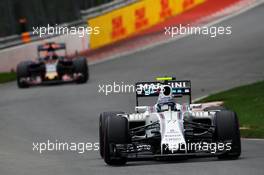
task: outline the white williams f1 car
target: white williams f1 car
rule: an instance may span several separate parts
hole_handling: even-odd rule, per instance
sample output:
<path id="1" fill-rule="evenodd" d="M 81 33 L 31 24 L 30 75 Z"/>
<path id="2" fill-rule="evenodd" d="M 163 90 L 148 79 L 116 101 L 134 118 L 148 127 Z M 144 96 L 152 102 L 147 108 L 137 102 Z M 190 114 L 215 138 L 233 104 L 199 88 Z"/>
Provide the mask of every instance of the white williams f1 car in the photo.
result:
<path id="1" fill-rule="evenodd" d="M 136 83 L 136 96 L 137 104 L 135 108 L 136 112 L 131 114 L 120 112 L 105 112 L 100 114 L 99 125 L 100 147 L 100 153 L 105 162 L 110 165 L 125 164 L 128 160 L 140 158 L 148 158 L 175 157 L 216 156 L 220 159 L 235 159 L 239 157 L 241 153 L 241 145 L 238 119 L 235 112 L 227 110 L 220 106 L 216 107 L 212 106 L 205 108 L 203 104 L 191 104 L 191 81 L 177 81 L 173 78 L 164 77 L 155 82 L 144 82 Z M 138 106 L 138 99 L 144 97 L 159 97 L 153 106 Z M 185 97 L 188 97 L 185 102 L 183 102 Z"/>

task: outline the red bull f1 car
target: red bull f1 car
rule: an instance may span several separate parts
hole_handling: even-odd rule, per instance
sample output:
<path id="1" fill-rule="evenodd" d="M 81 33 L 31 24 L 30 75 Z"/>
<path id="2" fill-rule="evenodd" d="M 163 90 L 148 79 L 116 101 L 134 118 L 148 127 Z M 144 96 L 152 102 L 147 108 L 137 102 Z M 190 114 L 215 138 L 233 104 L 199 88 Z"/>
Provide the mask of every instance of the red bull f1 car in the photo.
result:
<path id="1" fill-rule="evenodd" d="M 237 159 L 241 153 L 241 144 L 238 117 L 235 112 L 228 110 L 216 105 L 196 104 L 191 103 L 191 81 L 179 81 L 170 77 L 160 77 L 158 81 L 150 82 L 142 82 L 136 83 L 136 101 L 135 113 L 115 112 L 104 112 L 100 114 L 99 125 L 100 149 L 100 155 L 108 165 L 121 165 L 130 160 L 145 158 L 170 158 L 206 156 L 215 156 L 221 159 Z M 140 106 L 138 100 L 142 98 L 148 98 L 153 97 L 157 98 L 155 104 L 146 106 Z"/>
<path id="2" fill-rule="evenodd" d="M 17 84 L 19 88 L 26 88 L 33 85 L 46 84 L 58 83 L 65 82 L 75 82 L 80 84 L 88 82 L 89 76 L 89 70 L 86 58 L 82 57 L 75 58 L 71 59 L 67 56 L 66 47 L 65 43 L 58 43 L 50 42 L 52 43 L 47 43 L 43 45 L 39 45 L 37 49 L 38 49 L 38 57 L 36 61 L 24 61 L 18 64 L 16 72 L 17 74 Z M 63 52 L 59 55 L 58 52 Z"/>

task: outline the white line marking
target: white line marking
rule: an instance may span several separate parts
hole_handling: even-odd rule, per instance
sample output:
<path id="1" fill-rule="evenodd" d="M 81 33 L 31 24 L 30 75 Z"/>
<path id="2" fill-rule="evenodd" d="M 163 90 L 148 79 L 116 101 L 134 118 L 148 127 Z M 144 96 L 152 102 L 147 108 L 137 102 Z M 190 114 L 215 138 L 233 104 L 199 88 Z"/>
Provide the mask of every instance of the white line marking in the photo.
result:
<path id="1" fill-rule="evenodd" d="M 206 95 L 199 97 L 194 99 L 193 101 L 192 99 L 192 103 L 194 103 L 205 98 L 209 96 L 210 95 Z"/>
<path id="2" fill-rule="evenodd" d="M 256 141 L 264 141 L 264 139 L 258 138 L 240 138 L 243 140 Z"/>

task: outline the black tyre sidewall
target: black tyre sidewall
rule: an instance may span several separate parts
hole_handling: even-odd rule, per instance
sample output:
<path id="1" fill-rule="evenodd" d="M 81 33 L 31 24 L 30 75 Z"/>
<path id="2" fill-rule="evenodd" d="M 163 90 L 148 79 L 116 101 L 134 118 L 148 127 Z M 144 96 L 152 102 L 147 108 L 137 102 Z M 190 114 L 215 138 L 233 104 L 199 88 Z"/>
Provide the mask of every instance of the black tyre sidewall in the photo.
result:
<path id="1" fill-rule="evenodd" d="M 17 84 L 19 88 L 26 88 L 30 86 L 26 83 L 23 83 L 19 80 L 22 78 L 26 78 L 30 76 L 30 71 L 29 73 L 28 68 L 33 62 L 31 61 L 26 61 L 19 63 L 17 66 L 16 72 L 17 76 Z"/>
<path id="2" fill-rule="evenodd" d="M 113 115 L 108 115 L 105 120 L 104 137 L 104 161 L 109 165 L 122 165 L 126 163 L 126 157 L 121 157 L 112 152 L 115 144 L 125 144 L 129 142 L 128 129 L 128 122 L 127 118 L 119 116 L 115 115 L 117 114 L 111 114 Z"/>
<path id="3" fill-rule="evenodd" d="M 104 158 L 104 130 L 103 130 L 105 127 L 104 122 L 105 124 L 105 118 L 103 114 L 100 114 L 99 121 L 99 140 L 100 150 L 100 154 L 101 158 Z"/>
<path id="4" fill-rule="evenodd" d="M 238 119 L 236 113 L 231 111 L 225 110 L 224 110 L 216 113 L 215 119 L 216 129 L 216 140 L 219 142 L 224 142 L 230 140 L 232 141 L 231 149 L 232 150 L 228 151 L 222 155 L 218 156 L 218 158 L 223 159 L 235 159 L 239 157 L 241 153 L 241 142 L 240 137 L 239 124 Z"/>
<path id="5" fill-rule="evenodd" d="M 80 57 L 82 58 L 75 58 L 77 59 L 73 60 L 74 68 L 74 72 L 77 73 L 81 73 L 82 75 L 82 77 L 75 82 L 82 84 L 80 83 L 86 83 L 88 81 L 89 77 L 89 69 L 88 67 L 86 58 Z"/>

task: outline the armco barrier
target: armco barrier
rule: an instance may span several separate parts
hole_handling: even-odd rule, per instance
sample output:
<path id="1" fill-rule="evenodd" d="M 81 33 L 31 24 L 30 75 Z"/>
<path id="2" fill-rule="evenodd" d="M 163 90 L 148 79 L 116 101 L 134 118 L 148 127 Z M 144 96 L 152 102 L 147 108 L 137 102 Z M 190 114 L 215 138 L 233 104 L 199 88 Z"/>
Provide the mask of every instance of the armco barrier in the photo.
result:
<path id="1" fill-rule="evenodd" d="M 79 37 L 78 35 L 62 35 L 58 36 L 47 39 L 35 41 L 27 44 L 20 45 L 5 49 L 1 50 L 0 51 L 0 59 L 1 57 L 0 64 L 0 72 L 7 72 L 11 70 L 15 70 L 17 64 L 22 61 L 27 60 L 33 60 L 37 58 L 37 46 L 44 43 L 53 41 L 58 42 L 64 42 L 66 43 L 67 51 L 68 54 L 73 54 L 77 51 L 81 51 L 89 49 L 88 48 L 89 42 L 89 38 L 87 35 L 83 37 Z"/>
<path id="2" fill-rule="evenodd" d="M 100 15 L 103 13 L 108 12 L 113 10 L 130 4 L 133 3 L 138 0 L 116 0 L 105 4 L 84 10 L 81 11 L 82 19 L 77 20 L 72 22 L 61 24 L 60 23 L 60 27 L 69 27 L 86 26 L 86 20 L 89 18 Z M 54 37 L 53 35 L 48 35 L 41 37 L 41 38 L 32 31 L 28 32 L 26 32 L 20 35 L 15 35 L 4 37 L 0 37 L 0 50 L 3 49 L 12 47 L 16 46 L 35 41 L 47 39 L 47 38 Z M 46 26 L 41 26 L 44 27 Z"/>
<path id="3" fill-rule="evenodd" d="M 93 49 L 98 48 L 122 39 L 137 33 L 143 30 L 161 22 L 167 19 L 172 16 L 179 14 L 193 7 L 206 1 L 207 0 L 142 0 L 129 5 L 90 19 L 89 18 L 87 22 L 90 27 L 100 27 L 100 35 L 90 35 L 90 48 Z"/>

